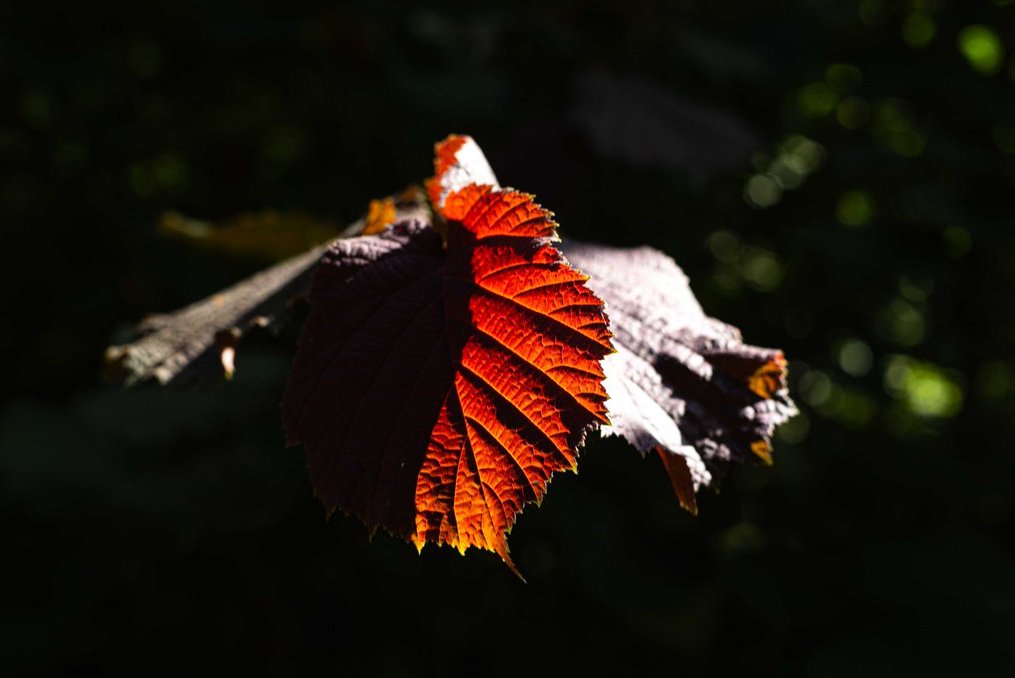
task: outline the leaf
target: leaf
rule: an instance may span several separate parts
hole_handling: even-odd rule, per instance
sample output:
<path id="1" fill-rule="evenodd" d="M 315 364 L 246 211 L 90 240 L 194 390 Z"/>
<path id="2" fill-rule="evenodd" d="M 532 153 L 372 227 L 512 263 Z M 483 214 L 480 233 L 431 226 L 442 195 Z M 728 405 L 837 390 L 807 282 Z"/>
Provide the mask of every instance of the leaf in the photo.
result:
<path id="1" fill-rule="evenodd" d="M 712 484 L 730 464 L 756 460 L 770 465 L 773 428 L 797 413 L 786 387 L 786 362 L 781 351 L 744 345 L 739 330 L 707 316 L 689 288 L 688 279 L 671 258 L 649 247 L 622 249 L 567 240 L 561 247 L 571 264 L 591 276 L 588 284 L 605 302 L 617 352 L 603 360 L 611 427 L 602 429 L 604 435 L 619 434 L 644 453 L 655 451 L 662 459 L 683 507 L 696 512 L 693 490 Z"/>
<path id="2" fill-rule="evenodd" d="M 344 228 L 340 228 L 338 223 L 298 213 L 288 213 L 270 209 L 257 212 L 248 212 L 217 222 L 194 219 L 172 211 L 164 213 L 160 218 L 158 228 L 162 234 L 200 247 L 241 257 L 273 261 L 305 253 L 308 249 L 340 237 L 375 234 L 408 215 L 429 218 L 429 212 L 423 192 L 415 185 L 410 185 L 397 194 L 370 201 L 367 211 L 360 220 Z"/>
<path id="3" fill-rule="evenodd" d="M 309 248 L 334 238 L 340 230 L 336 222 L 326 221 L 298 213 L 285 213 L 274 210 L 266 210 L 261 212 L 245 213 L 220 223 L 216 223 L 190 218 L 176 212 L 166 212 L 160 218 L 159 229 L 163 234 L 210 249 L 240 256 L 267 261 L 275 261 L 303 253 Z"/>
<path id="4" fill-rule="evenodd" d="M 607 422 L 600 360 L 612 350 L 601 301 L 585 285 L 586 277 L 568 266 L 551 242 L 557 228 L 550 215 L 524 193 L 472 182 L 486 178 L 473 170 L 475 142 L 466 137 L 452 137 L 437 146 L 436 176 L 427 184 L 437 212 L 447 223 L 446 240 L 434 229 L 418 221 L 401 222 L 377 235 L 341 240 L 328 249 L 315 273 L 310 296 L 311 306 L 283 402 L 283 421 L 289 443 L 304 443 L 314 490 L 329 512 L 339 509 L 357 516 L 373 530 L 379 526 L 422 547 L 427 543 L 449 544 L 463 552 L 471 545 L 496 552 L 512 567 L 505 536 L 526 504 L 541 501 L 553 472 L 576 469 L 576 454 L 588 430 Z"/>
<path id="5" fill-rule="evenodd" d="M 732 462 L 770 461 L 773 428 L 796 412 L 786 390 L 786 363 L 780 351 L 743 345 L 739 330 L 707 317 L 689 289 L 687 278 L 670 258 L 648 247 L 628 250 L 572 241 L 560 246 L 592 280 L 568 264 L 554 245 L 556 224 L 528 195 L 500 187 L 478 146 L 469 137 L 452 137 L 437 146 L 437 175 L 426 184 L 434 210 L 417 187 L 373 203 L 364 218 L 346 228 L 335 244 L 310 250 L 175 313 L 146 319 L 141 340 L 107 350 L 108 367 L 128 383 L 153 376 L 166 384 L 218 359 L 231 374 L 236 345 L 246 330 L 284 317 L 288 301 L 310 287 L 311 308 L 282 407 L 288 441 L 305 443 L 314 489 L 331 514 L 337 508 L 423 546 L 429 542 L 495 550 L 511 567 L 505 536 L 526 503 L 541 501 L 553 472 L 575 469 L 576 453 L 590 429 L 623 436 L 645 454 L 652 450 L 660 457 L 682 506 L 696 512 L 695 491 L 712 484 Z M 600 297 L 610 308 L 609 324 Z"/>

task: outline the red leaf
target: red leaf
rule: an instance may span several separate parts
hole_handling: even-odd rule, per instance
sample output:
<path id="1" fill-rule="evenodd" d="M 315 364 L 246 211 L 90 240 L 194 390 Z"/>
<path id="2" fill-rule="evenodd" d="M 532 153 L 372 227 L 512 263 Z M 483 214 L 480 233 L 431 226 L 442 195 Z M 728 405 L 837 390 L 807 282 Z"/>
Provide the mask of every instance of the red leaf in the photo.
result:
<path id="1" fill-rule="evenodd" d="M 585 285 L 586 277 L 568 266 L 552 243 L 556 224 L 528 195 L 497 187 L 485 160 L 477 172 L 471 138 L 455 136 L 437 146 L 437 174 L 427 187 L 448 226 L 446 244 L 435 230 L 414 221 L 397 225 L 378 235 L 342 240 L 332 246 L 316 272 L 310 299 L 312 304 L 283 402 L 283 420 L 289 443 L 304 443 L 314 489 L 330 513 L 337 508 L 360 517 L 371 529 L 381 526 L 421 547 L 428 542 L 451 545 L 462 551 L 472 545 L 496 552 L 511 566 L 505 537 L 525 504 L 542 499 L 553 472 L 576 469 L 576 453 L 588 430 L 606 421 L 600 359 L 612 351 L 601 301 Z"/>

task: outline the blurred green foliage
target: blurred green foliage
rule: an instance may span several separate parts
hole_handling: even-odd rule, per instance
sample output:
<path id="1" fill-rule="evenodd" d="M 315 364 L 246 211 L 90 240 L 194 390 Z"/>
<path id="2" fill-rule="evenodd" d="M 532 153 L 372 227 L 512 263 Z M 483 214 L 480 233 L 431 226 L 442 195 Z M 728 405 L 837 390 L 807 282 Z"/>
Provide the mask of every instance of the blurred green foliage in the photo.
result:
<path id="1" fill-rule="evenodd" d="M 847 676 L 1015 672 L 1015 558 L 1012 550 L 1015 290 L 1015 3 L 926 0 L 442 3 L 413 7 L 383 0 L 331 3 L 6 3 L 0 6 L 0 207 L 4 376 L 0 383 L 0 520 L 3 526 L 0 647 L 5 673 L 176 673 L 200 664 L 286 674 L 320 670 L 381 675 L 510 674 L 532 670 L 597 673 L 619 664 L 629 673 Z M 503 182 L 536 193 L 571 236 L 623 245 L 652 244 L 677 258 L 709 313 L 741 327 L 749 342 L 785 347 L 802 415 L 780 431 L 774 469 L 741 468 L 693 519 L 678 510 L 661 468 L 618 443 L 594 441 L 583 458 L 580 477 L 559 477 L 542 509 L 526 512 L 511 537 L 513 554 L 531 584 L 522 587 L 493 557 L 414 550 L 342 516 L 326 523 L 307 482 L 301 450 L 284 450 L 277 408 L 298 327 L 241 345 L 235 382 L 182 391 L 114 390 L 98 383 L 101 352 L 145 313 L 180 307 L 259 268 L 265 261 L 194 248 L 159 235 L 158 218 L 169 209 L 209 221 L 267 208 L 315 215 L 341 225 L 360 215 L 369 201 L 428 174 L 432 143 L 453 130 L 477 137 Z M 657 88 L 727 115 L 759 140 L 754 153 L 720 170 L 645 164 L 609 153 L 578 125 L 574 82 L 591 72 L 647 78 Z M 702 134 L 677 127 L 666 143 L 692 145 Z M 725 138 L 714 130 L 708 144 L 719 155 Z"/>

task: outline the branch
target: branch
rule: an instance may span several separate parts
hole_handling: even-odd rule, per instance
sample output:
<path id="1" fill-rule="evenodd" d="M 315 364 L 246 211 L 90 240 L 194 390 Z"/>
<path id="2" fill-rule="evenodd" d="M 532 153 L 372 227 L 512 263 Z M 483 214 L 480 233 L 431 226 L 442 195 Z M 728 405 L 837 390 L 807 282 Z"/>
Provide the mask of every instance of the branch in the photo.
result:
<path id="1" fill-rule="evenodd" d="M 112 382 L 130 385 L 154 379 L 163 385 L 180 383 L 219 363 L 227 379 L 233 375 L 236 343 L 252 328 L 272 325 L 287 316 L 293 300 L 305 296 L 309 289 L 311 277 L 320 259 L 331 243 L 320 245 L 277 264 L 191 305 L 170 313 L 150 316 L 139 323 L 138 330 L 142 336 L 132 343 L 107 347 L 104 358 L 106 378 Z M 340 232 L 339 239 L 377 232 L 391 223 L 414 218 L 429 222 L 430 214 L 421 191 L 408 190 L 399 195 L 372 203 L 370 213 Z"/>

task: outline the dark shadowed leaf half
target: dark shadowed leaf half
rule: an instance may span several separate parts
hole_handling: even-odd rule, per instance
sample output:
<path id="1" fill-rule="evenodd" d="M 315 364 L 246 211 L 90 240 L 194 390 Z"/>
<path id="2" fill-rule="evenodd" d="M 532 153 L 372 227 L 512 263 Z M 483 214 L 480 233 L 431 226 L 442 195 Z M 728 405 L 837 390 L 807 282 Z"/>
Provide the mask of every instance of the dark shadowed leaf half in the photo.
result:
<path id="1" fill-rule="evenodd" d="M 586 277 L 568 266 L 552 243 L 557 225 L 527 194 L 490 185 L 478 146 L 468 137 L 452 137 L 437 146 L 437 176 L 428 184 L 435 208 L 446 224 L 446 236 L 418 221 L 401 222 L 376 235 L 337 241 L 324 256 L 312 282 L 311 306 L 283 402 L 283 421 L 289 443 L 304 443 L 314 490 L 329 511 L 340 509 L 424 547 L 427 542 L 452 545 L 462 552 L 471 545 L 496 552 L 510 565 L 506 535 L 526 503 L 541 501 L 553 472 L 576 469 L 576 453 L 589 429 L 607 422 L 601 359 L 613 351 L 601 301 L 585 286 Z"/>
<path id="2" fill-rule="evenodd" d="M 602 432 L 619 434 L 644 453 L 655 451 L 663 461 L 683 507 L 696 512 L 694 490 L 708 485 L 732 462 L 755 460 L 770 463 L 773 428 L 797 413 L 786 388 L 786 364 L 781 351 L 744 345 L 738 329 L 706 316 L 689 287 L 687 278 L 671 258 L 652 248 L 623 249 L 570 241 L 561 245 L 566 257 L 576 268 L 590 275 L 589 285 L 605 302 L 617 352 L 603 360 L 611 425 Z"/>

